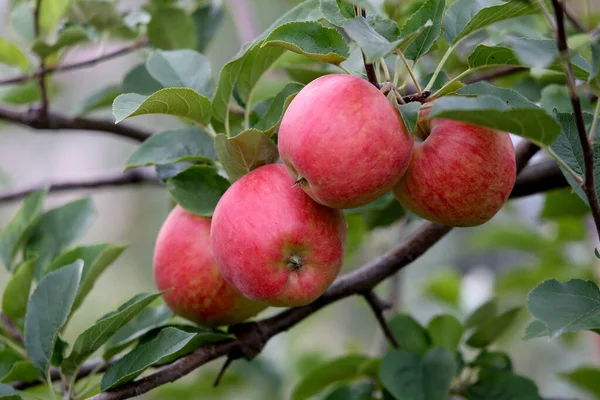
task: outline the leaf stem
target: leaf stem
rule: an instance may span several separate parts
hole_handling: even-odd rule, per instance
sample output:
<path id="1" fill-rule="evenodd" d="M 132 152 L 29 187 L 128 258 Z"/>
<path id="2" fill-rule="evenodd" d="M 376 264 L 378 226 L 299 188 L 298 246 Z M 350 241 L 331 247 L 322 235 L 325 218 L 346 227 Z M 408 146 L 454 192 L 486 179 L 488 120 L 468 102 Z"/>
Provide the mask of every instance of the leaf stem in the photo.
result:
<path id="1" fill-rule="evenodd" d="M 431 90 L 431 88 L 434 84 L 438 76 L 447 60 L 453 51 L 455 45 L 451 45 L 443 56 L 439 63 L 430 80 L 426 86 L 424 90 Z"/>
<path id="2" fill-rule="evenodd" d="M 418 95 L 421 96 L 422 94 L 422 90 L 417 79 L 416 78 L 407 60 L 400 49 L 396 48 L 395 51 L 398 56 L 399 56 L 408 72 L 415 86 Z"/>
<path id="3" fill-rule="evenodd" d="M 214 139 L 215 138 L 217 134 L 213 126 L 209 123 L 205 128 L 205 132 L 212 138 Z"/>
<path id="4" fill-rule="evenodd" d="M 46 379 L 47 381 L 50 398 L 50 399 L 54 400 L 58 399 L 56 397 L 56 392 L 55 392 L 52 379 L 51 378 L 50 371 L 49 368 L 46 374 Z"/>
<path id="5" fill-rule="evenodd" d="M 5 336 L 0 336 L 0 342 L 3 343 L 26 358 L 28 357 L 28 356 L 25 350 L 8 338 L 4 337 Z"/>
<path id="6" fill-rule="evenodd" d="M 385 80 L 389 82 L 391 81 L 391 76 L 388 68 L 384 58 L 380 58 L 380 64 L 383 71 Z"/>
<path id="7" fill-rule="evenodd" d="M 399 70 L 400 72 L 400 65 L 401 59 L 398 57 L 396 57 L 394 71 L 393 82 L 392 82 L 394 87 L 397 87 L 400 77 Z"/>
<path id="8" fill-rule="evenodd" d="M 352 73 L 347 69 L 340 64 L 335 65 L 338 67 L 347 74 L 352 75 Z"/>

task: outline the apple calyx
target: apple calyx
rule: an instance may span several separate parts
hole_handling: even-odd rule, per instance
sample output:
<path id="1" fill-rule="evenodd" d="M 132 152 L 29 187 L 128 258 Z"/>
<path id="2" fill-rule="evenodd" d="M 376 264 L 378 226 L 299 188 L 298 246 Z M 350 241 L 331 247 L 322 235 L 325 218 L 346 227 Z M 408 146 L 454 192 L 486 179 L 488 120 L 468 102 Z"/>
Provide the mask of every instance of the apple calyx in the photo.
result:
<path id="1" fill-rule="evenodd" d="M 297 186 L 302 187 L 303 184 L 307 183 L 307 181 L 302 175 L 298 174 L 297 178 L 294 182 L 293 186 L 291 187 L 295 187 Z"/>
<path id="2" fill-rule="evenodd" d="M 302 256 L 294 254 L 295 255 L 291 255 L 287 265 L 292 271 L 297 272 L 301 270 L 304 264 L 304 260 L 303 260 Z"/>

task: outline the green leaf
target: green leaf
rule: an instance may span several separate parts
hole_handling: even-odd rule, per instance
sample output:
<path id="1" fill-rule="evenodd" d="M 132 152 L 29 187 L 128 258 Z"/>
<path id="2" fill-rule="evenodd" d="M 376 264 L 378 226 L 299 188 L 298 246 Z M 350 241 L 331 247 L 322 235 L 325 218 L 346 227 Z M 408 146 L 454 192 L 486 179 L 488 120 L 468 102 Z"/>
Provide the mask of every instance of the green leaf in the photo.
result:
<path id="1" fill-rule="evenodd" d="M 101 391 L 105 391 L 113 389 L 136 378 L 147 368 L 184 348 L 197 334 L 193 332 L 189 333 L 175 328 L 169 327 L 164 329 L 152 340 L 137 347 L 131 352 L 118 361 L 108 369 L 102 379 L 101 386 Z"/>
<path id="2" fill-rule="evenodd" d="M 292 392 L 291 400 L 301 400 L 308 399 L 321 392 L 332 384 L 342 381 L 347 381 L 361 377 L 361 367 L 370 359 L 362 355 L 350 354 L 342 357 L 327 361 L 315 367 L 297 383 Z"/>
<path id="3" fill-rule="evenodd" d="M 87 41 L 90 39 L 87 31 L 80 26 L 71 26 L 61 31 L 54 44 L 50 45 L 41 39 L 35 41 L 32 47 L 33 52 L 34 52 L 41 57 L 48 57 L 57 53 L 64 48 Z"/>
<path id="4" fill-rule="evenodd" d="M 93 27 L 100 31 L 106 31 L 118 29 L 123 26 L 123 19 L 117 8 L 117 3 L 111 1 L 101 0 L 78 0 L 76 6 L 71 10 L 70 20 L 77 22 L 83 25 L 88 25 Z"/>
<path id="5" fill-rule="evenodd" d="M 25 3 L 16 4 L 10 13 L 10 23 L 12 30 L 25 40 L 31 41 L 35 40 L 34 18 L 33 8 L 30 3 L 24 2 Z"/>
<path id="6" fill-rule="evenodd" d="M 21 398 L 18 393 L 18 392 L 14 390 L 11 386 L 4 384 L 0 384 L 0 399 L 5 400 L 21 400 Z"/>
<path id="7" fill-rule="evenodd" d="M 453 269 L 446 269 L 435 274 L 425 285 L 424 289 L 426 295 L 438 301 L 449 305 L 455 307 L 457 306 L 460 298 L 460 294 L 461 276 Z"/>
<path id="8" fill-rule="evenodd" d="M 469 56 L 468 61 L 469 68 L 475 69 L 474 68 L 498 66 L 517 66 L 521 64 L 512 49 L 502 46 L 490 46 L 482 44 L 479 44 Z"/>
<path id="9" fill-rule="evenodd" d="M 482 368 L 488 368 L 502 370 L 512 370 L 512 362 L 510 358 L 506 353 L 502 352 L 489 352 L 484 350 L 479 354 L 477 356 L 470 365 Z"/>
<path id="10" fill-rule="evenodd" d="M 215 138 L 215 147 L 220 161 L 227 173 L 230 180 L 234 181 L 240 178 L 247 173 L 261 166 L 277 161 L 278 157 L 278 152 L 277 147 L 269 136 L 256 129 L 249 129 L 244 131 L 232 138 L 227 138 L 226 135 L 220 134 Z"/>
<path id="11" fill-rule="evenodd" d="M 0 234 L 0 258 L 6 267 L 10 270 L 14 259 L 18 251 L 28 238 L 40 219 L 43 209 L 43 203 L 47 189 L 41 189 L 34 192 L 27 196 L 18 212 L 13 218 L 5 227 Z"/>
<path id="12" fill-rule="evenodd" d="M 191 16 L 195 27 L 196 49 L 200 52 L 204 52 L 223 22 L 225 14 L 223 6 L 215 4 L 213 1 L 208 4 L 200 7 L 193 12 Z"/>
<path id="13" fill-rule="evenodd" d="M 536 107 L 512 108 L 496 96 L 484 95 L 476 98 L 469 98 L 452 96 L 441 98 L 435 102 L 430 115 L 435 117 L 451 119 L 512 133 L 516 134 L 541 145 L 550 145 L 560 134 L 560 125 L 542 109 Z"/>
<path id="14" fill-rule="evenodd" d="M 4 290 L 2 301 L 2 312 L 13 320 L 18 320 L 24 317 L 26 313 L 28 301 L 35 270 L 35 259 L 32 259 L 25 261 L 18 266 L 14 274 L 8 282 Z"/>
<path id="15" fill-rule="evenodd" d="M 555 190 L 548 192 L 545 196 L 544 204 L 540 216 L 541 219 L 546 219 L 555 220 L 567 217 L 581 217 L 586 215 L 590 212 L 590 208 L 574 193 L 569 189 L 565 189 L 561 190 Z"/>
<path id="16" fill-rule="evenodd" d="M 347 44 L 342 35 L 334 28 L 325 27 L 315 21 L 306 21 L 302 22 L 289 22 L 278 27 L 269 34 L 260 47 L 271 46 L 280 46 L 296 53 L 304 55 L 314 60 L 325 62 L 338 65 L 349 57 L 349 49 Z"/>
<path id="17" fill-rule="evenodd" d="M 444 12 L 446 4 L 445 0 L 427 0 L 411 17 L 403 26 L 400 31 L 400 37 L 406 37 L 414 33 L 419 32 L 417 36 L 412 41 L 404 51 L 405 57 L 410 60 L 416 60 L 429 51 L 434 43 L 440 36 Z"/>
<path id="18" fill-rule="evenodd" d="M 373 394 L 376 390 L 376 386 L 372 383 L 368 382 L 362 382 L 353 385 L 349 385 L 339 386 L 334 389 L 327 394 L 322 400 L 374 400 Z"/>
<path id="19" fill-rule="evenodd" d="M 62 254 L 55 258 L 48 268 L 49 272 L 60 268 L 65 265 L 70 264 L 79 259 L 84 260 L 84 267 L 78 293 L 72 307 L 72 313 L 79 308 L 85 298 L 89 293 L 93 287 L 95 282 L 98 278 L 106 269 L 110 265 L 119 257 L 121 253 L 125 250 L 126 246 L 109 244 L 96 244 L 98 245 L 84 246 L 77 247 Z"/>
<path id="20" fill-rule="evenodd" d="M 212 95 L 211 80 L 211 67 L 208 58 L 201 54 L 195 51 L 187 49 L 166 51 L 156 50 L 151 54 L 146 63 L 146 68 L 150 75 L 164 87 L 169 87 L 173 88 L 184 87 L 190 88 L 203 95 L 208 96 Z"/>
<path id="21" fill-rule="evenodd" d="M 418 102 L 411 102 L 406 104 L 400 104 L 398 107 L 399 110 L 406 128 L 410 134 L 414 134 L 417 124 L 418 117 L 422 104 Z"/>
<path id="22" fill-rule="evenodd" d="M 390 319 L 388 323 L 391 330 L 402 348 L 411 352 L 421 355 L 427 352 L 431 345 L 431 339 L 428 332 L 414 319 L 408 315 L 404 315 L 397 315 Z"/>
<path id="23" fill-rule="evenodd" d="M 19 67 L 23 70 L 27 70 L 29 67 L 29 61 L 25 55 L 18 46 L 4 38 L 0 36 L 0 63 Z"/>
<path id="24" fill-rule="evenodd" d="M 332 24 L 340 27 L 344 27 L 345 23 L 349 20 L 355 18 L 355 13 L 353 5 L 349 2 L 344 0 L 321 0 L 319 6 L 323 15 L 326 20 Z"/>
<path id="25" fill-rule="evenodd" d="M 25 319 L 25 346 L 30 360 L 45 376 L 48 370 L 59 332 L 67 320 L 78 290 L 84 263 L 79 260 L 74 263 L 46 275 L 40 282 L 30 299 Z"/>
<path id="26" fill-rule="evenodd" d="M 244 106 L 250 101 L 258 82 L 262 76 L 279 57 L 284 53 L 285 49 L 278 46 L 272 46 L 262 47 L 257 44 L 255 48 L 245 54 L 243 60 L 237 79 L 236 91 L 237 95 L 236 99 L 240 99 Z"/>
<path id="27" fill-rule="evenodd" d="M 362 212 L 361 216 L 367 229 L 372 230 L 381 227 L 389 226 L 398 221 L 405 215 L 405 211 L 401 204 L 396 200 L 390 192 L 376 200 L 379 206 L 368 209 Z"/>
<path id="28" fill-rule="evenodd" d="M 195 31 L 194 23 L 191 17 L 183 9 L 177 8 L 156 8 L 152 13 L 152 18 L 147 27 L 148 36 L 151 43 L 155 48 L 166 50 L 172 50 L 185 48 L 192 49 L 196 48 Z"/>
<path id="29" fill-rule="evenodd" d="M 215 207 L 220 198 L 229 186 L 229 182 L 224 178 L 218 174 L 218 169 L 212 166 L 198 165 L 188 168 L 167 180 L 167 188 L 174 199 L 177 203 L 187 210 L 195 214 L 205 216 L 212 216 Z"/>
<path id="30" fill-rule="evenodd" d="M 375 30 L 364 17 L 356 17 L 346 22 L 344 29 L 349 37 L 356 42 L 365 54 L 367 62 L 374 62 L 394 51 L 395 48 L 401 46 L 405 40 L 409 40 L 412 36 L 407 39 L 398 38 L 397 40 L 391 42 Z"/>
<path id="31" fill-rule="evenodd" d="M 454 316 L 447 314 L 434 317 L 429 323 L 427 330 L 431 338 L 431 345 L 434 347 L 441 347 L 453 353 L 457 350 L 463 331 L 463 326 Z"/>
<path id="32" fill-rule="evenodd" d="M 597 399 L 600 399 L 600 369 L 593 367 L 580 367 L 576 369 L 568 372 L 561 373 L 559 376 L 578 389 L 586 392 L 592 395 Z"/>
<path id="33" fill-rule="evenodd" d="M 479 82 L 467 85 L 459 89 L 456 93 L 460 95 L 490 95 L 499 98 L 504 101 L 505 104 L 512 108 L 537 108 L 537 106 L 523 95 L 512 89 L 503 88 L 494 86 L 486 82 Z"/>
<path id="34" fill-rule="evenodd" d="M 35 271 L 35 275 L 36 279 L 40 279 L 44 275 L 48 263 L 55 257 L 65 248 L 73 242 L 89 228 L 95 215 L 95 210 L 91 198 L 87 197 L 50 210 L 42 215 L 25 248 L 25 255 L 37 256 Z"/>
<path id="35" fill-rule="evenodd" d="M 150 95 L 162 89 L 164 87 L 150 75 L 145 64 L 140 64 L 128 72 L 123 79 L 121 91 L 125 93 L 135 93 L 145 95 Z"/>
<path id="36" fill-rule="evenodd" d="M 270 103 L 268 108 L 264 115 L 259 119 L 254 128 L 263 132 L 264 134 L 269 135 L 273 134 L 279 125 L 285 111 L 295 96 L 304 86 L 301 84 L 292 82 L 287 84 L 273 99 Z"/>
<path id="37" fill-rule="evenodd" d="M 380 379 L 383 385 L 395 399 L 400 400 L 410 399 L 415 400 L 447 400 L 452 379 L 457 371 L 457 366 L 453 354 L 442 348 L 433 348 L 425 353 L 422 357 L 405 349 L 399 350 L 393 350 L 387 353 L 381 364 Z"/>
<path id="38" fill-rule="evenodd" d="M 577 279 L 573 279 L 567 282 L 560 282 L 552 278 L 541 283 L 529 293 L 527 306 L 531 314 L 547 326 L 551 338 L 566 333 L 600 328 L 600 290 L 594 282 Z"/>
<path id="39" fill-rule="evenodd" d="M 114 101 L 118 96 L 122 94 L 121 85 L 112 85 L 92 94 L 86 98 L 83 102 L 82 108 L 78 115 L 84 115 L 93 111 L 105 108 L 111 107 Z"/>
<path id="40" fill-rule="evenodd" d="M 516 375 L 509 371 L 505 371 L 493 369 L 484 369 L 480 371 L 478 382 L 467 389 L 466 395 L 468 400 L 542 400 L 542 399 L 534 382 L 527 378 Z"/>
<path id="41" fill-rule="evenodd" d="M 190 127 L 182 129 L 162 132 L 158 134 L 153 135 L 148 139 L 144 141 L 128 159 L 125 171 L 136 167 L 156 165 L 164 165 L 184 161 L 210 164 L 216 157 L 214 142 L 200 127 Z"/>
<path id="42" fill-rule="evenodd" d="M 141 311 L 138 315 L 125 325 L 118 330 L 109 340 L 106 345 L 105 358 L 108 358 L 114 354 L 152 330 L 161 326 L 168 322 L 173 317 L 173 313 L 167 305 L 162 305 L 158 307 L 147 308 Z"/>
<path id="43" fill-rule="evenodd" d="M 518 316 L 522 309 L 521 307 L 515 307 L 499 315 L 480 324 L 473 334 L 468 339 L 466 342 L 467 345 L 476 348 L 483 348 L 488 346 L 496 341 L 512 324 Z"/>
<path id="44" fill-rule="evenodd" d="M 12 364 L 10 368 L 5 375 L 0 375 L 0 382 L 8 383 L 17 381 L 26 382 L 30 382 L 35 381 L 41 378 L 39 370 L 29 361 L 21 360 L 23 361 L 17 361 Z"/>
<path id="45" fill-rule="evenodd" d="M 116 98 L 113 104 L 113 114 L 117 123 L 134 116 L 149 114 L 165 114 L 185 118 L 191 121 L 205 126 L 210 122 L 211 116 L 211 104 L 208 98 L 188 88 L 166 88 L 160 90 L 149 96 L 130 93 L 121 95 Z"/>
<path id="46" fill-rule="evenodd" d="M 61 368 L 64 374 L 71 376 L 76 372 L 84 361 L 105 343 L 121 328 L 130 321 L 155 299 L 159 297 L 162 293 L 146 293 L 137 295 L 122 305 L 114 312 L 97 321 L 95 325 L 89 328 L 78 337 L 69 356 L 63 362 Z"/>
<path id="47" fill-rule="evenodd" d="M 592 65 L 588 82 L 589 82 L 591 87 L 597 92 L 600 91 L 600 42 L 597 42 L 592 44 L 591 45 Z"/>
<path id="48" fill-rule="evenodd" d="M 0 348 L 0 382 L 4 382 L 4 378 L 12 369 L 14 364 L 19 361 L 23 361 L 24 357 L 12 348 L 7 347 L 5 348 Z M 35 369 L 37 376 L 39 376 L 39 370 Z"/>
<path id="49" fill-rule="evenodd" d="M 525 341 L 537 338 L 548 336 L 550 335 L 548 328 L 542 321 L 536 320 L 528 325 L 524 336 L 522 340 L 526 340 Z"/>
<path id="50" fill-rule="evenodd" d="M 480 306 L 469 315 L 466 320 L 464 324 L 465 328 L 469 328 L 478 327 L 483 324 L 495 318 L 498 314 L 498 306 L 494 300 L 490 300 Z"/>
<path id="51" fill-rule="evenodd" d="M 39 15 L 39 21 L 41 32 L 45 34 L 54 29 L 58 23 L 67 12 L 73 0 L 44 0 L 40 2 Z"/>
<path id="52" fill-rule="evenodd" d="M 449 8 L 444 19 L 444 31 L 446 39 L 452 44 L 456 43 L 472 33 L 498 22 L 522 16 L 535 14 L 540 11 L 539 6 L 534 2 L 531 3 L 519 0 L 511 0 L 507 1 L 497 0 L 458 0 Z"/>

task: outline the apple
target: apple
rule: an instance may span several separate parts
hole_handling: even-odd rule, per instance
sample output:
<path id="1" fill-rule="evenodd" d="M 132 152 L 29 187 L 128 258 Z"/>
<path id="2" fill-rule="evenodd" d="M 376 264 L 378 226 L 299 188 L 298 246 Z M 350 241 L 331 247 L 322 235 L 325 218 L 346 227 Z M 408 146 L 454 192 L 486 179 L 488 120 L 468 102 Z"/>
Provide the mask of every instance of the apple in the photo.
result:
<path id="1" fill-rule="evenodd" d="M 429 117 L 431 107 L 429 103 L 419 113 L 418 127 L 415 133 L 417 137 L 410 166 L 403 178 L 393 191 L 397 200 L 409 210 L 425 219 L 453 227 L 466 227 L 480 225 L 491 219 L 507 201 L 516 179 L 516 167 L 514 146 L 508 133 L 457 121 Z"/>
<path id="2" fill-rule="evenodd" d="M 316 79 L 303 88 L 291 102 L 283 117 L 278 135 L 278 147 L 281 158 L 294 180 L 318 203 L 334 208 L 353 208 L 370 203 L 392 189 L 400 180 L 408 167 L 413 146 L 413 138 L 407 131 L 395 106 L 378 90 L 366 80 L 352 75 L 330 74 Z"/>
<path id="3" fill-rule="evenodd" d="M 203 326 L 212 327 L 235 324 L 254 316 L 268 306 L 245 298 L 226 283 L 221 276 L 212 254 L 210 246 L 210 219 L 198 216 L 187 211 L 180 206 L 176 206 L 164 222 L 158 234 L 153 258 L 155 283 L 160 291 L 171 289 L 162 296 L 174 313 Z"/>
<path id="4" fill-rule="evenodd" d="M 294 182 L 282 164 L 269 164 L 251 171 L 233 184 L 220 199 L 214 212 L 211 230 L 211 244 L 214 255 L 223 277 L 229 284 L 245 296 L 272 306 L 299 306 L 309 304 L 319 297 L 332 283 L 340 271 L 344 253 L 347 224 L 341 211 L 326 207 L 315 202 L 300 188 Z"/>

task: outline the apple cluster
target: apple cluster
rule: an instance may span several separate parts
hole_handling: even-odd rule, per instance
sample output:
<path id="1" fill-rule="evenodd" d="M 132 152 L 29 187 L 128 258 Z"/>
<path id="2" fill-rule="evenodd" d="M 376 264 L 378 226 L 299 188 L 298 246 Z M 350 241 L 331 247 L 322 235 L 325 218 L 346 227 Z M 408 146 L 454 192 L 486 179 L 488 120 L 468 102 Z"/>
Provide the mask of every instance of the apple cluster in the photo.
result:
<path id="1" fill-rule="evenodd" d="M 378 89 L 362 78 L 350 75 L 332 74 L 316 79 L 301 90 L 286 110 L 278 132 L 278 150 L 283 163 L 265 165 L 250 172 L 234 183 L 220 199 L 211 219 L 194 215 L 179 206 L 175 207 L 164 223 L 158 235 L 154 257 L 154 280 L 160 290 L 170 289 L 163 297 L 176 314 L 205 326 L 228 325 L 244 321 L 269 306 L 280 307 L 306 305 L 316 300 L 334 281 L 342 267 L 347 225 L 341 210 L 367 205 L 391 190 L 405 208 L 428 220 L 451 226 L 463 227 L 479 225 L 491 219 L 506 201 L 514 185 L 516 174 L 514 147 L 508 133 L 455 121 L 428 117 L 432 108 L 429 103 L 421 107 L 414 136 L 409 133 L 396 107 Z"/>

